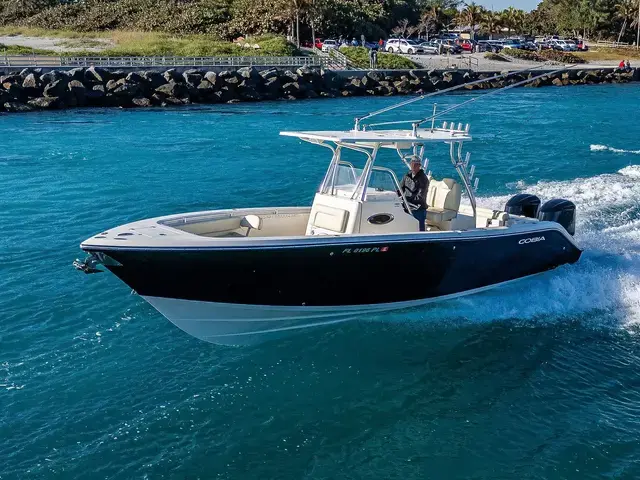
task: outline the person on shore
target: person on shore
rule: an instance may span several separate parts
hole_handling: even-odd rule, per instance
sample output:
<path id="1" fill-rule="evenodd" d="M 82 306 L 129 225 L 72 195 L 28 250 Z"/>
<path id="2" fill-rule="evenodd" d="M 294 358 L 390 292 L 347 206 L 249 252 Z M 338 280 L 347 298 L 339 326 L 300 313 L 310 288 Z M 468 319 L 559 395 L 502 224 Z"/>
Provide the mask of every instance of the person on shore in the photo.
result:
<path id="1" fill-rule="evenodd" d="M 400 187 L 401 194 L 405 197 L 413 215 L 419 221 L 419 231 L 425 231 L 426 227 L 426 220 L 427 204 L 426 200 L 429 186 L 429 180 L 422 167 L 420 158 L 416 156 L 412 156 L 410 163 L 410 170 L 403 178 Z"/>
<path id="2" fill-rule="evenodd" d="M 370 62 L 370 69 L 377 69 L 377 53 L 376 49 L 372 48 L 371 48 L 369 52 Z"/>
<path id="3" fill-rule="evenodd" d="M 352 40 L 351 44 L 353 47 L 357 47 L 359 44 L 356 38 L 354 37 Z"/>
<path id="4" fill-rule="evenodd" d="M 379 49 L 382 49 L 384 45 L 384 40 L 381 38 L 380 38 L 378 43 Z"/>
<path id="5" fill-rule="evenodd" d="M 619 64 L 618 68 L 621 70 L 624 70 L 625 68 L 625 61 L 623 58 Z"/>
<path id="6" fill-rule="evenodd" d="M 627 58 L 625 66 L 627 72 L 630 72 L 631 70 L 631 65 L 629 60 Z"/>

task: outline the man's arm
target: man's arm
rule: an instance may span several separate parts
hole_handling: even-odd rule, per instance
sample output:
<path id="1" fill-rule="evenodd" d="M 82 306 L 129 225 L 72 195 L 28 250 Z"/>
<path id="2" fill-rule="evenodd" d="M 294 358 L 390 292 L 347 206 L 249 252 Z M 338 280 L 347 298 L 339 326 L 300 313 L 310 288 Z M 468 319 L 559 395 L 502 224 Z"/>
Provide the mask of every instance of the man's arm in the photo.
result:
<path id="1" fill-rule="evenodd" d="M 425 176 L 421 176 L 418 180 L 418 188 L 414 196 L 414 201 L 420 206 L 426 205 L 426 199 L 428 191 L 429 185 L 429 181 L 425 174 Z"/>

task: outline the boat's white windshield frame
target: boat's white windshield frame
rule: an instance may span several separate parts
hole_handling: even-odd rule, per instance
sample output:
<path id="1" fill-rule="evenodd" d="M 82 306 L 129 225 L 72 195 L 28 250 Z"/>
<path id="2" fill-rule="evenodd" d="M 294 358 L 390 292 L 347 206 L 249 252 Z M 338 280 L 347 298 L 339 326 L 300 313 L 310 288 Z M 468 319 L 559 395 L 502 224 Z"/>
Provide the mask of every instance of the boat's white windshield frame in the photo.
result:
<path id="1" fill-rule="evenodd" d="M 318 192 L 334 191 L 337 171 L 343 149 L 353 150 L 366 155 L 367 160 L 350 199 L 365 201 L 369 182 L 376 158 L 380 148 L 394 149 L 404 164 L 408 167 L 408 158 L 415 156 L 419 158 L 426 170 L 430 161 L 425 156 L 425 144 L 437 142 L 448 145 L 450 161 L 458 174 L 468 197 L 475 217 L 476 213 L 476 201 L 475 194 L 478 184 L 478 178 L 472 186 L 476 166 L 469 168 L 470 154 L 462 157 L 463 143 L 472 139 L 469 133 L 469 125 L 457 124 L 444 122 L 442 126 L 419 130 L 415 127 L 411 130 L 389 130 L 355 131 L 281 132 L 281 135 L 296 137 L 303 141 L 328 148 L 334 153 Z M 408 207 L 403 195 L 403 203 Z"/>

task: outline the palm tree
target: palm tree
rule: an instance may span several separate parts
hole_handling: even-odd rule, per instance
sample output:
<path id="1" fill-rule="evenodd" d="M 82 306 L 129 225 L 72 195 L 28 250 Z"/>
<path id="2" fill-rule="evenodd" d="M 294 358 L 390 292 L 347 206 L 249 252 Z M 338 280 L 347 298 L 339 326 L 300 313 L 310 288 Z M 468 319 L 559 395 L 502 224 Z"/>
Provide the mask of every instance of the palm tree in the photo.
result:
<path id="1" fill-rule="evenodd" d="M 439 31 L 445 26 L 446 22 L 444 11 L 442 5 L 438 4 L 433 4 L 425 10 L 421 17 L 419 25 L 424 29 L 427 34 L 431 31 Z"/>
<path id="2" fill-rule="evenodd" d="M 493 34 L 498 33 L 503 24 L 502 17 L 498 12 L 487 10 L 489 11 L 485 11 L 481 21 L 481 26 L 483 30 L 490 34 L 490 40 L 493 40 Z"/>
<path id="3" fill-rule="evenodd" d="M 623 20 L 623 22 L 618 38 L 618 42 L 620 42 L 626 30 L 629 20 L 632 20 L 631 27 L 635 26 L 637 23 L 636 15 L 637 9 L 636 2 L 633 0 L 622 0 L 617 4 L 615 5 L 616 13 L 617 17 Z"/>
<path id="4" fill-rule="evenodd" d="M 520 33 L 523 31 L 526 17 L 526 13 L 522 10 L 515 9 L 514 7 L 510 7 L 501 12 L 502 22 L 503 24 L 508 30 L 509 35 L 513 29 L 516 33 Z"/>
<path id="5" fill-rule="evenodd" d="M 456 23 L 460 26 L 469 26 L 471 30 L 471 38 L 473 39 L 475 27 L 479 24 L 483 17 L 485 11 L 483 7 L 479 5 L 475 4 L 475 2 L 468 3 L 470 4 L 465 4 L 465 8 L 460 12 L 456 19 Z"/>

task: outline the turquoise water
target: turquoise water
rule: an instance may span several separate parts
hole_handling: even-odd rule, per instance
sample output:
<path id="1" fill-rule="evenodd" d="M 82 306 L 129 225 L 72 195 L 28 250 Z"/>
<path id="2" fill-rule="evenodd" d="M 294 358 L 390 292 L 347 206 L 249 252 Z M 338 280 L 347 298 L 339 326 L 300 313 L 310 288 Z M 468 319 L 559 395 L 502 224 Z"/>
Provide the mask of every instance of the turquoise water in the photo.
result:
<path id="1" fill-rule="evenodd" d="M 220 347 L 195 340 L 173 326 L 110 274 L 85 276 L 71 268 L 80 241 L 108 227 L 155 215 L 234 206 L 299 205 L 309 203 L 329 160 L 326 151 L 277 135 L 283 129 L 349 128 L 353 116 L 393 103 L 395 99 L 354 99 L 248 104 L 163 110 L 81 110 L 0 116 L 0 479 L 56 478 L 393 479 L 533 479 L 638 478 L 640 474 L 640 335 L 640 125 L 635 120 L 640 107 L 640 85 L 515 90 L 458 111 L 452 120 L 471 123 L 474 140 L 470 146 L 480 179 L 480 204 L 499 207 L 514 193 L 528 190 L 546 199 L 562 195 L 575 201 L 579 211 L 577 239 L 586 250 L 580 262 L 506 288 L 437 305 L 311 330 L 270 343 L 246 348 Z M 431 167 L 436 176 L 447 175 L 445 157 L 433 154 Z M 431 111 L 427 103 L 412 107 L 410 117 Z M 453 104 L 463 96 L 438 97 L 439 104 Z"/>

